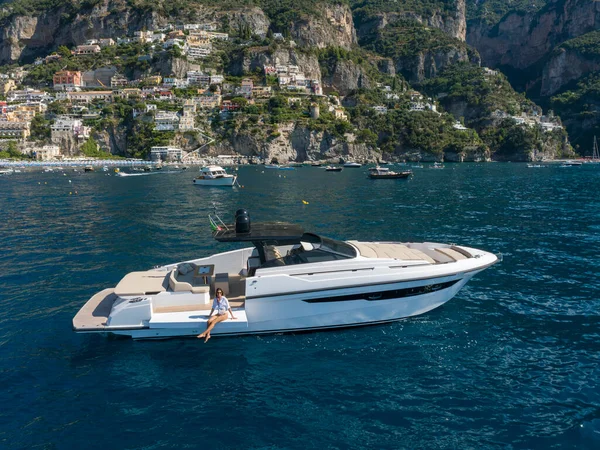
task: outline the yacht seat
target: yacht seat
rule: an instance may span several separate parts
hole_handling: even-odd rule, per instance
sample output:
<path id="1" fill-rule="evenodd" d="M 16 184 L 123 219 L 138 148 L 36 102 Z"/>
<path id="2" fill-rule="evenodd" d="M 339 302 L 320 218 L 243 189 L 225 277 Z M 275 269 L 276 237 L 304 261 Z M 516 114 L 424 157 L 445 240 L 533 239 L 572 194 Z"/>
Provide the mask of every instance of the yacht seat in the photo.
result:
<path id="1" fill-rule="evenodd" d="M 173 292 L 181 292 L 204 293 L 208 293 L 210 290 L 210 286 L 204 285 L 193 286 L 192 283 L 186 281 L 178 280 L 178 269 L 173 269 L 169 274 L 169 286 Z M 191 279 L 188 281 L 192 281 Z"/>
<path id="2" fill-rule="evenodd" d="M 148 295 L 166 291 L 168 285 L 168 275 L 165 271 L 152 270 L 147 271 L 133 272 L 128 274 L 119 282 L 115 288 L 115 294 L 120 297 L 125 296 L 131 296 Z"/>
<path id="3" fill-rule="evenodd" d="M 241 274 L 244 276 L 254 276 L 256 269 L 261 266 L 260 259 L 258 256 L 252 256 L 248 258 L 247 263 L 247 269 L 245 274 Z"/>
<path id="4" fill-rule="evenodd" d="M 214 287 L 215 289 L 215 293 L 218 288 L 221 288 L 223 292 L 224 297 L 225 296 L 229 295 L 229 274 L 227 273 L 217 273 L 215 276 Z"/>

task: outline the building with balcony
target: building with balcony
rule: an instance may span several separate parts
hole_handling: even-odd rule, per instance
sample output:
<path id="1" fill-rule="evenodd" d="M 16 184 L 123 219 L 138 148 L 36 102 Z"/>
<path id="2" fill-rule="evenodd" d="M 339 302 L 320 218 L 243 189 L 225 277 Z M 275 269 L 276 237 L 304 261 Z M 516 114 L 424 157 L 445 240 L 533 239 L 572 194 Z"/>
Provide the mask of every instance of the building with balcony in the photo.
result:
<path id="1" fill-rule="evenodd" d="M 150 159 L 154 161 L 180 161 L 183 155 L 183 151 L 179 148 L 166 146 L 155 146 L 151 147 L 150 154 Z"/>
<path id="2" fill-rule="evenodd" d="M 53 86 L 55 90 L 72 90 L 79 87 L 83 86 L 82 72 L 78 71 L 69 71 L 65 70 L 56 72 L 53 77 Z"/>
<path id="3" fill-rule="evenodd" d="M 95 44 L 91 45 L 81 45 L 77 46 L 74 52 L 75 56 L 88 55 L 93 55 L 101 52 L 101 48 L 99 45 Z"/>
<path id="4" fill-rule="evenodd" d="M 178 129 L 179 125 L 179 119 L 178 115 L 174 112 L 166 111 L 157 111 L 154 119 L 155 125 L 155 129 L 158 131 L 174 131 Z"/>

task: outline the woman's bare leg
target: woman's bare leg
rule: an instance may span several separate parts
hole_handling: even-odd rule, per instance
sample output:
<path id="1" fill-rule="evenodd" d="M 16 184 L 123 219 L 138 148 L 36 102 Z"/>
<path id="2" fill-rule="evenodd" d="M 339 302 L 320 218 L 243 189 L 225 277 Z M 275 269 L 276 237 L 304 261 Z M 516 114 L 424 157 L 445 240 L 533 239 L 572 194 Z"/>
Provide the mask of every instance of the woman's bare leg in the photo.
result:
<path id="1" fill-rule="evenodd" d="M 227 320 L 227 314 L 223 314 L 221 315 L 216 317 L 208 326 L 207 330 L 204 332 L 205 336 L 205 343 L 211 338 L 210 333 L 211 330 L 215 327 L 217 323 Z"/>
<path id="2" fill-rule="evenodd" d="M 201 338 L 205 337 L 208 332 L 209 334 L 209 326 L 220 316 L 212 316 L 207 320 L 207 324 L 206 329 L 204 332 L 197 336 L 197 338 Z"/>

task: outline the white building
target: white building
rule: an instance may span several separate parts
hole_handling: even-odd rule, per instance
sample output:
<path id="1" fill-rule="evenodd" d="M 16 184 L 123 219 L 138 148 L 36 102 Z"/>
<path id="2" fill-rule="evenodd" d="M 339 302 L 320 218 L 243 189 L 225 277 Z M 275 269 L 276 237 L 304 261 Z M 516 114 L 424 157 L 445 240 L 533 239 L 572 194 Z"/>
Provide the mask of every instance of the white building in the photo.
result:
<path id="1" fill-rule="evenodd" d="M 222 75 L 211 75 L 210 78 L 210 84 L 219 84 L 223 83 L 224 79 L 224 76 Z"/>
<path id="2" fill-rule="evenodd" d="M 83 139 L 89 137 L 91 129 L 88 127 L 84 126 L 82 120 L 70 117 L 58 117 L 55 122 L 51 126 L 51 138 L 52 142 L 59 142 L 64 135 L 67 134 Z"/>
<path id="3" fill-rule="evenodd" d="M 173 112 L 167 111 L 157 111 L 154 119 L 155 123 L 155 129 L 158 131 L 175 131 L 179 126 L 179 118 L 177 114 Z"/>
<path id="4" fill-rule="evenodd" d="M 151 147 L 150 156 L 151 160 L 156 161 L 162 160 L 171 161 L 179 161 L 182 159 L 183 153 L 181 149 L 179 148 L 164 146 L 155 146 Z"/>
<path id="5" fill-rule="evenodd" d="M 388 108 L 384 106 L 380 105 L 376 105 L 378 106 L 373 106 L 372 108 L 376 113 L 381 114 L 385 114 L 388 112 Z"/>
<path id="6" fill-rule="evenodd" d="M 204 45 L 188 45 L 187 54 L 188 58 L 193 59 L 200 59 L 205 58 L 211 54 L 212 50 L 212 46 Z"/>
<path id="7" fill-rule="evenodd" d="M 37 160 L 51 160 L 56 158 L 61 155 L 59 145 L 44 145 L 44 146 L 33 151 L 34 155 Z"/>
<path id="8" fill-rule="evenodd" d="M 187 71 L 187 81 L 189 85 L 198 85 L 205 86 L 211 83 L 211 76 L 203 73 L 199 71 Z"/>
<path id="9" fill-rule="evenodd" d="M 190 130 L 195 130 L 195 125 L 196 105 L 193 100 L 186 100 L 183 106 L 183 111 L 182 116 L 179 123 L 179 130 L 183 131 Z"/>
<path id="10" fill-rule="evenodd" d="M 467 129 L 461 122 L 457 121 L 453 124 L 453 128 L 458 129 L 456 130 L 466 131 Z"/>
<path id="11" fill-rule="evenodd" d="M 7 100 L 10 102 L 45 102 L 53 100 L 51 96 L 45 92 L 31 89 L 27 89 L 23 90 L 13 90 L 7 93 Z"/>

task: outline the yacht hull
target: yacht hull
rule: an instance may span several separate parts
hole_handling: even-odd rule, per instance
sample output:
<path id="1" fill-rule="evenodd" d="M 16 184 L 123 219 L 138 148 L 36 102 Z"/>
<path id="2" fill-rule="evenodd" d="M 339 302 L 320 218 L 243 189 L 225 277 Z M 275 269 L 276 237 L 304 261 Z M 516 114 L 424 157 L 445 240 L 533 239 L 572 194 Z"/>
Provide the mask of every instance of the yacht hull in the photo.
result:
<path id="1" fill-rule="evenodd" d="M 225 177 L 213 179 L 205 179 L 197 178 L 193 180 L 194 184 L 198 185 L 209 186 L 234 186 L 236 179 L 235 175 L 230 177 Z"/>
<path id="2" fill-rule="evenodd" d="M 211 334 L 215 336 L 233 336 L 313 331 L 380 324 L 399 320 L 426 313 L 442 305 L 454 297 L 457 293 L 478 270 L 471 273 L 431 279 L 397 283 L 287 295 L 247 299 L 245 309 L 234 310 L 237 321 L 228 320 L 219 324 Z M 128 329 L 116 329 L 104 328 L 103 333 L 127 336 L 137 339 L 159 339 L 196 336 L 205 329 L 208 310 L 201 314 L 193 313 L 178 321 L 151 323 L 147 326 Z M 426 292 L 437 287 L 441 288 L 432 292 Z"/>

